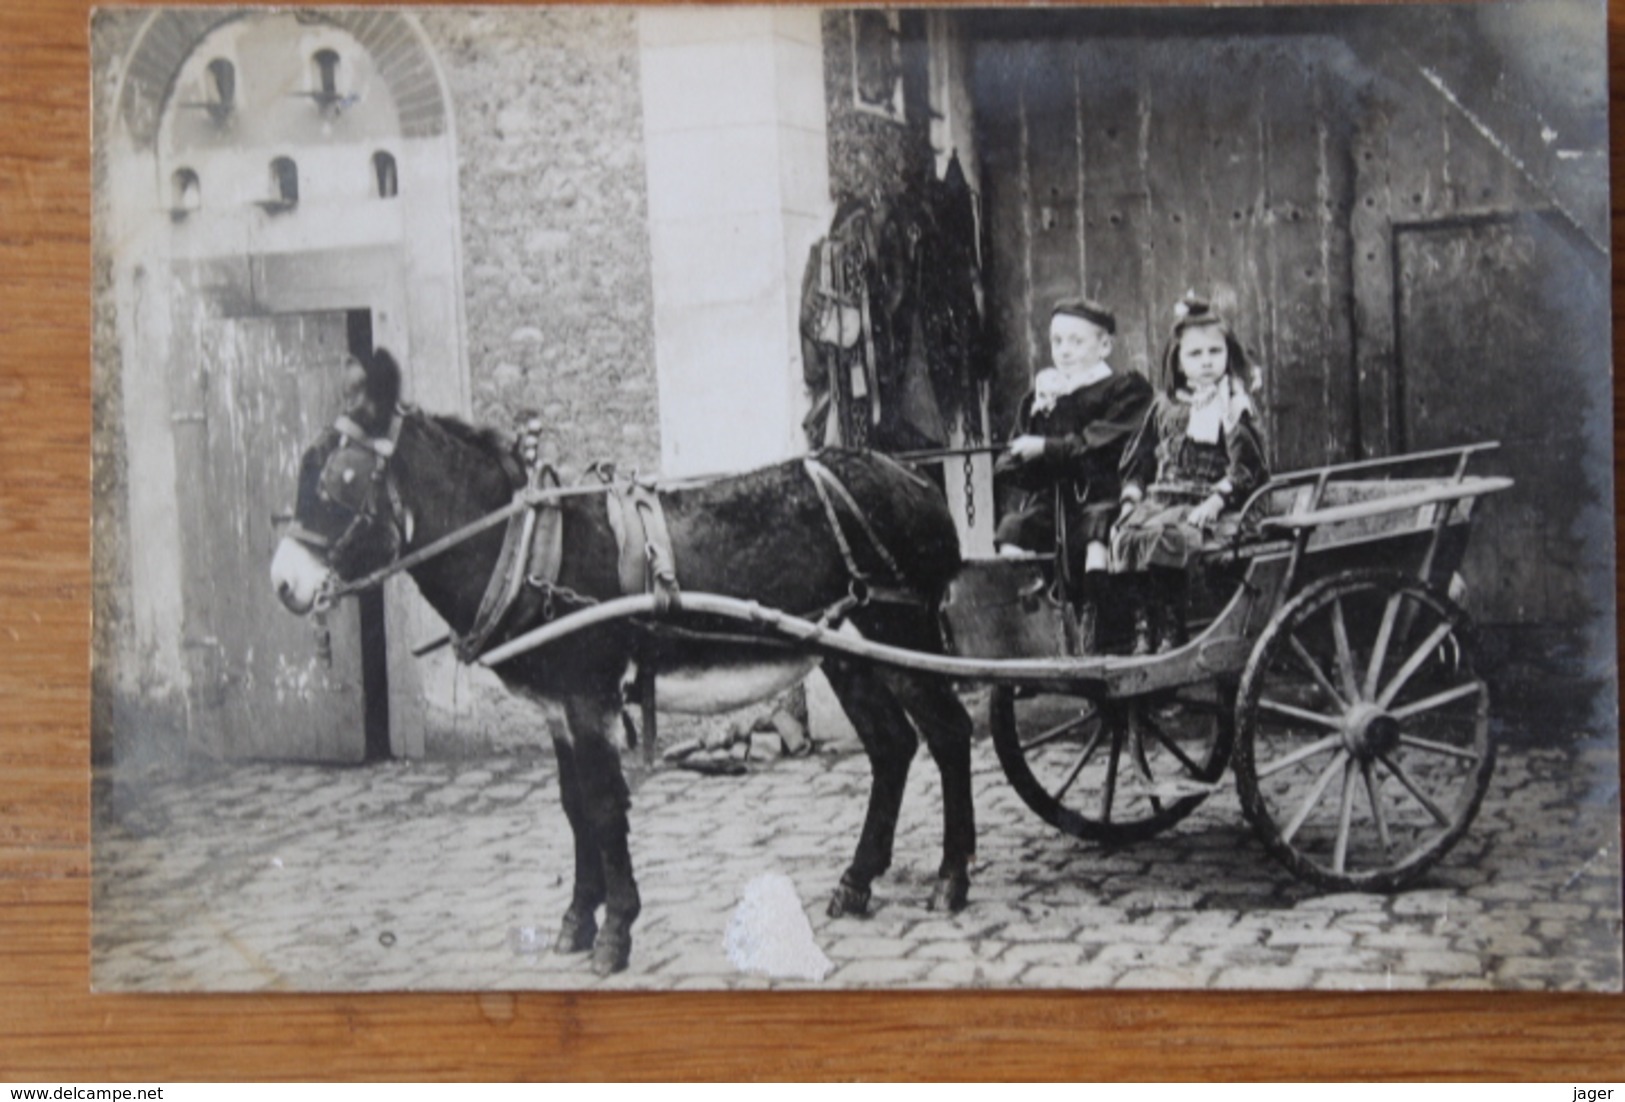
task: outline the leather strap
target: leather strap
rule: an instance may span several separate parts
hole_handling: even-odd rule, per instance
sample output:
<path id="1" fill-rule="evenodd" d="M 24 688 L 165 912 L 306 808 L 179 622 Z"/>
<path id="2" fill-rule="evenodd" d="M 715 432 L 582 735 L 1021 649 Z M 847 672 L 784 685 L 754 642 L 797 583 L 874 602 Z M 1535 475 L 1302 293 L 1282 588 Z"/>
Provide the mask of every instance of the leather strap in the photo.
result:
<path id="1" fill-rule="evenodd" d="M 510 611 L 527 580 L 537 585 L 539 578 L 551 584 L 557 580 L 562 548 L 562 511 L 557 500 L 549 499 L 516 512 L 509 518 L 501 551 L 470 630 L 457 640 L 455 649 L 459 660 L 466 664 L 476 660 Z M 515 492 L 514 502 L 530 500 L 531 492 L 547 481 L 557 487 L 558 479 L 550 466 L 537 469 L 528 485 Z"/>
<path id="2" fill-rule="evenodd" d="M 642 529 L 645 572 L 642 587 L 663 598 L 658 610 L 664 613 L 678 606 L 679 594 L 674 553 L 659 494 L 651 484 L 633 482 L 627 495 Z"/>
<path id="3" fill-rule="evenodd" d="M 829 520 L 846 559 L 849 570 L 856 578 L 864 578 L 865 574 L 858 568 L 841 528 L 835 508 L 829 497 L 831 492 L 838 496 L 848 512 L 857 522 L 870 544 L 886 566 L 894 582 L 904 584 L 905 580 L 898 564 L 882 543 L 856 500 L 838 478 L 816 459 L 809 457 L 804 460 L 804 465 L 818 492 Z"/>
<path id="4" fill-rule="evenodd" d="M 546 501 L 539 507 L 537 527 L 531 543 L 530 556 L 526 578 L 528 584 L 540 588 L 555 585 L 558 581 L 562 558 L 563 513 L 558 501 Z"/>

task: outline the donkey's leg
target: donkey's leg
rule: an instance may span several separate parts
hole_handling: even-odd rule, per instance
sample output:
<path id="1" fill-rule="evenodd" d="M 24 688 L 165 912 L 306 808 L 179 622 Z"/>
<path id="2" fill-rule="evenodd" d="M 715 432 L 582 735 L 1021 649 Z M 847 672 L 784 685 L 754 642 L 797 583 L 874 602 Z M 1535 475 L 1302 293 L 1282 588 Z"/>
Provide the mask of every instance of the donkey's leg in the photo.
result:
<path id="1" fill-rule="evenodd" d="M 871 764 L 872 781 L 865 821 L 854 859 L 834 891 L 826 912 L 832 917 L 866 912 L 871 892 L 871 882 L 890 867 L 896 827 L 910 763 L 917 746 L 917 737 L 901 705 L 876 672 L 867 667 L 829 660 L 824 668 L 831 685 L 860 738 Z"/>
<path id="2" fill-rule="evenodd" d="M 967 905 L 970 865 L 974 857 L 976 833 L 972 793 L 970 754 L 973 723 L 961 702 L 945 679 L 889 674 L 883 675 L 920 729 L 942 778 L 944 828 L 943 857 L 929 908 L 956 911 Z"/>
<path id="3" fill-rule="evenodd" d="M 631 947 L 630 929 L 640 910 L 640 898 L 633 874 L 628 845 L 628 813 L 630 798 L 615 740 L 618 730 L 619 699 L 606 696 L 579 696 L 566 699 L 565 709 L 573 741 L 573 758 L 582 804 L 581 811 L 592 838 L 597 842 L 605 904 L 604 922 L 593 945 L 592 966 L 597 975 L 607 975 L 627 968 Z"/>
<path id="4" fill-rule="evenodd" d="M 554 950 L 563 953 L 581 952 L 592 948 L 598 929 L 595 910 L 605 899 L 603 864 L 598 842 L 585 813 L 584 800 L 576 765 L 573 744 L 563 736 L 554 738 L 562 805 L 573 834 L 575 865 L 572 900 L 563 917 Z"/>

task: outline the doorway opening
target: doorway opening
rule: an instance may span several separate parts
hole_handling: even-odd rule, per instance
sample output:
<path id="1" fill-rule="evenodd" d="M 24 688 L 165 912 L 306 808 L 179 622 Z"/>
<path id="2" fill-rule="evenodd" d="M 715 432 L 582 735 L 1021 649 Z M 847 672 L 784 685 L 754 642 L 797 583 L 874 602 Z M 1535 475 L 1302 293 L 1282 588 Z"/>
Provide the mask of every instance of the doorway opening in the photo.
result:
<path id="1" fill-rule="evenodd" d="M 373 588 L 358 595 L 360 620 L 362 685 L 364 701 L 364 743 L 363 762 L 387 761 L 391 756 L 387 653 L 385 623 L 385 605 L 382 588 Z M 349 351 L 360 358 L 369 357 L 374 350 L 372 316 L 370 309 L 351 309 L 346 314 L 347 342 Z"/>

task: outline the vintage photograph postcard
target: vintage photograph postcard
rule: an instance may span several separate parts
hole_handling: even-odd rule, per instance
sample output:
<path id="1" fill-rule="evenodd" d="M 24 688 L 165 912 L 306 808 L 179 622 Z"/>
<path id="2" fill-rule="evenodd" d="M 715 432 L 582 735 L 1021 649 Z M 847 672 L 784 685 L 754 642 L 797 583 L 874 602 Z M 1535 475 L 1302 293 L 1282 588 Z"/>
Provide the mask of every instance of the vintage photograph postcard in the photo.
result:
<path id="1" fill-rule="evenodd" d="M 104 9 L 93 17 L 95 599 L 92 984 L 105 992 L 854 988 L 1621 989 L 1621 896 L 1605 9 L 1601 0 L 1311 7 Z"/>

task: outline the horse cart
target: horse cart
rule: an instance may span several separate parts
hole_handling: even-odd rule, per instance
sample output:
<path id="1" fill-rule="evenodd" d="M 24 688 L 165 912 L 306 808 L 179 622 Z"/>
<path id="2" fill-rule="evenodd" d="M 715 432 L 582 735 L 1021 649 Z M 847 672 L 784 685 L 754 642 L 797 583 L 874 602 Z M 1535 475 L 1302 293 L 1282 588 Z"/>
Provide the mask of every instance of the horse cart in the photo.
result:
<path id="1" fill-rule="evenodd" d="M 928 906 L 966 907 L 975 839 L 971 775 L 972 721 L 952 682 L 991 683 L 990 725 L 1000 762 L 1018 794 L 1044 819 L 1069 835 L 1115 844 L 1144 838 L 1177 824 L 1214 792 L 1232 762 L 1243 809 L 1268 849 L 1301 878 L 1338 890 L 1397 890 L 1437 862 L 1471 825 L 1493 770 L 1488 689 L 1475 663 L 1473 631 L 1456 598 L 1475 503 L 1511 482 L 1467 473 L 1477 445 L 1277 476 L 1247 501 L 1232 534 L 1215 541 L 1188 573 L 1187 641 L 1160 655 L 1085 653 L 1070 625 L 1070 588 L 1052 577 L 1055 557 L 963 561 L 948 504 L 931 480 L 880 454 L 837 449 L 731 476 L 658 486 L 615 478 L 562 487 L 540 462 L 534 433 L 517 457 L 494 433 L 401 405 L 399 366 L 381 349 L 355 372 L 353 405 L 302 455 L 295 515 L 271 562 L 271 585 L 288 611 L 315 617 L 320 655 L 325 607 L 404 572 L 452 630 L 459 659 L 486 664 L 515 692 L 561 705 L 566 723 L 551 727 L 563 807 L 574 837 L 576 878 L 555 945 L 564 952 L 589 950 L 601 975 L 627 968 L 639 900 L 629 847 L 629 796 L 618 745 L 628 677 L 644 712 L 642 743 L 649 750 L 656 711 L 716 711 L 768 696 L 802 678 L 819 659 L 871 762 L 870 795 L 855 853 L 828 902 L 831 916 L 865 913 L 873 880 L 889 868 L 903 788 L 921 738 L 942 777 L 943 853 Z"/>
<path id="2" fill-rule="evenodd" d="M 1080 839 L 1116 845 L 1150 838 L 1188 817 L 1233 771 L 1244 814 L 1270 853 L 1299 877 L 1328 890 L 1401 889 L 1435 864 L 1468 830 L 1490 782 L 1495 755 L 1489 727 L 1489 689 L 1475 665 L 1474 629 L 1458 603 L 1464 583 L 1458 573 L 1478 499 L 1511 486 L 1510 479 L 1468 474 L 1472 458 L 1496 445 L 1482 444 L 1300 471 L 1275 477 L 1248 500 L 1233 533 L 1206 552 L 1189 582 L 1188 641 L 1164 653 L 1144 656 L 1080 653 L 1067 599 L 1054 575 L 1055 555 L 967 560 L 940 610 L 949 653 L 932 654 L 872 641 L 748 600 L 685 590 L 679 601 L 686 612 L 738 620 L 791 646 L 968 682 L 991 683 L 989 726 L 1004 773 L 1026 804 L 1051 826 Z M 632 594 L 565 615 L 484 655 L 491 666 L 607 621 L 653 615 L 662 598 Z"/>
<path id="3" fill-rule="evenodd" d="M 991 684 L 990 726 L 1004 772 L 1030 808 L 1066 834 L 1115 845 L 1163 832 L 1202 805 L 1232 764 L 1242 809 L 1270 852 L 1307 881 L 1341 891 L 1392 891 L 1412 882 L 1462 838 L 1487 790 L 1495 756 L 1472 628 L 1458 604 L 1468 528 L 1480 498 L 1512 483 L 1466 472 L 1482 444 L 1279 475 L 1248 499 L 1234 525 L 1189 568 L 1184 643 L 1152 656 L 1084 652 L 1069 624 L 1070 588 L 1052 577 L 1054 558 L 962 560 L 955 525 L 937 484 L 882 454 L 835 449 L 732 476 L 656 485 L 612 478 L 563 487 L 536 458 L 539 422 L 516 454 L 493 433 L 400 404 L 400 368 L 381 348 L 356 374 L 353 405 L 301 457 L 295 514 L 271 562 L 271 584 L 286 609 L 320 622 L 329 603 L 406 573 L 451 629 L 459 658 L 491 667 L 512 691 L 561 705 L 566 723 L 551 727 L 564 812 L 575 840 L 575 880 L 555 948 L 590 953 L 603 976 L 627 968 L 640 901 L 627 843 L 629 794 L 618 745 L 628 677 L 643 709 L 646 754 L 656 710 L 720 710 L 788 688 L 819 660 L 870 761 L 869 800 L 854 856 L 828 900 L 831 917 L 867 912 L 872 882 L 889 868 L 904 784 L 921 739 L 942 776 L 942 857 L 928 907 L 965 908 L 975 841 L 970 750 L 974 725 L 952 682 Z"/>

